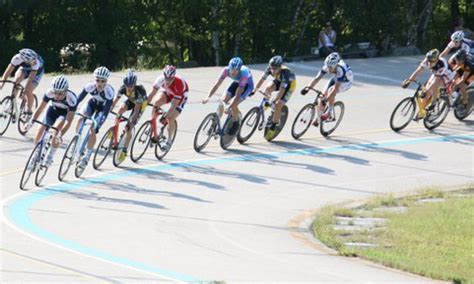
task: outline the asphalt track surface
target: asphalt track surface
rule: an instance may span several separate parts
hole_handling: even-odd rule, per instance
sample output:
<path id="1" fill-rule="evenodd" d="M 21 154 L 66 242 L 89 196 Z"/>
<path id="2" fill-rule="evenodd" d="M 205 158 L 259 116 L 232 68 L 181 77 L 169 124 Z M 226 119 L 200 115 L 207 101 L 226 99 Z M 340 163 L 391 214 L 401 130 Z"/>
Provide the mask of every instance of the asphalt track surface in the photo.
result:
<path id="1" fill-rule="evenodd" d="M 178 70 L 190 84 L 190 102 L 179 119 L 179 131 L 175 145 L 163 162 L 157 161 L 151 151 L 137 165 L 127 159 L 120 169 L 114 168 L 110 160 L 106 161 L 103 171 L 94 171 L 90 165 L 81 179 L 74 178 L 72 171 L 64 184 L 57 181 L 57 173 L 64 148 L 58 151 L 55 162 L 46 179 L 46 186 L 24 192 L 19 190 L 21 171 L 32 149 L 32 133 L 22 138 L 12 126 L 0 140 L 2 210 L 1 249 L 1 282 L 112 282 L 202 281 L 371 282 L 428 282 L 432 280 L 375 265 L 364 261 L 337 256 L 313 240 L 307 228 L 309 212 L 328 204 L 364 199 L 381 193 L 406 191 L 426 186 L 454 186 L 473 182 L 473 115 L 463 122 L 456 121 L 451 111 L 443 125 L 434 131 L 427 131 L 421 123 L 413 123 L 404 131 L 397 133 L 391 131 L 388 124 L 389 116 L 398 101 L 414 91 L 399 88 L 400 82 L 416 67 L 419 57 L 347 60 L 356 74 L 353 89 L 337 97 L 347 105 L 343 123 L 329 139 L 323 138 L 314 127 L 300 142 L 290 136 L 290 126 L 299 109 L 313 98 L 295 93 L 289 103 L 290 114 L 287 126 L 274 143 L 267 143 L 258 131 L 247 145 L 234 144 L 228 152 L 221 149 L 217 140 L 212 140 L 203 153 L 195 153 L 192 146 L 194 134 L 203 117 L 217 108 L 215 100 L 205 105 L 199 103 L 213 84 L 221 69 L 212 67 Z M 298 91 L 311 80 L 322 62 L 289 63 L 297 73 Z M 78 92 L 84 84 L 93 79 L 90 75 L 68 76 L 73 90 Z M 139 80 L 149 90 L 159 71 L 139 72 Z M 243 112 L 257 104 L 260 98 L 254 97 L 241 104 Z M 52 78 L 45 75 L 36 93 L 45 92 Z M 113 73 L 110 81 L 116 89 L 120 84 L 123 73 Z M 261 74 L 264 65 L 252 65 L 251 69 L 257 80 Z M 229 83 L 229 79 L 220 89 L 220 94 Z M 320 84 L 321 89 L 327 81 L 326 77 Z M 104 128 L 112 124 L 110 117 Z"/>

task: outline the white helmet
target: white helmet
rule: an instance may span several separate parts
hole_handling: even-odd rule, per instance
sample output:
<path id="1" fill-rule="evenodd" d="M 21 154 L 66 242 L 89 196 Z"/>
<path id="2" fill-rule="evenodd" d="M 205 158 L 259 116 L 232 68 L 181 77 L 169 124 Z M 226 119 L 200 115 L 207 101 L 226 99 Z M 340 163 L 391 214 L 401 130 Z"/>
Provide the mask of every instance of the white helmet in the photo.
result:
<path id="1" fill-rule="evenodd" d="M 451 36 L 451 40 L 455 42 L 459 42 L 463 40 L 464 39 L 464 35 L 463 31 L 458 31 L 454 32 Z"/>
<path id="2" fill-rule="evenodd" d="M 106 67 L 102 66 L 97 68 L 94 71 L 94 75 L 96 78 L 105 79 L 105 80 L 109 78 L 110 72 Z"/>
<path id="3" fill-rule="evenodd" d="M 55 92 L 62 92 L 67 91 L 69 87 L 67 78 L 65 76 L 61 75 L 56 77 L 55 77 L 52 82 L 52 87 Z"/>
<path id="4" fill-rule="evenodd" d="M 326 58 L 324 63 L 329 67 L 335 67 L 338 63 L 340 61 L 340 57 L 338 53 L 336 52 L 332 52 L 334 53 L 329 54 Z"/>
<path id="5" fill-rule="evenodd" d="M 19 54 L 21 58 L 24 62 L 28 62 L 33 60 L 37 58 L 37 56 L 36 52 L 30 49 L 24 48 L 19 51 Z"/>

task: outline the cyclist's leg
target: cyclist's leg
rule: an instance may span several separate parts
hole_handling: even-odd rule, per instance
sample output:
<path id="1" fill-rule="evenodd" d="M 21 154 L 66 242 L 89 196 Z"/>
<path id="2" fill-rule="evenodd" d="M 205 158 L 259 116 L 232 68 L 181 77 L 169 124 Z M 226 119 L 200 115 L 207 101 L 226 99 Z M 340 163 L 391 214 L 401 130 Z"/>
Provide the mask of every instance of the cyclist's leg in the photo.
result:
<path id="1" fill-rule="evenodd" d="M 171 100 L 171 98 L 164 92 L 160 92 L 158 95 L 158 99 L 155 103 L 154 105 L 154 109 L 152 115 L 152 125 L 155 125 L 155 129 L 153 129 L 154 134 L 152 138 L 153 141 L 157 141 L 157 136 L 156 138 L 157 130 L 157 125 L 156 121 L 157 117 L 157 113 L 156 110 L 160 108 L 163 105 L 170 102 Z"/>
<path id="2" fill-rule="evenodd" d="M 27 77 L 28 73 L 28 72 L 24 70 L 24 69 L 20 67 L 15 73 L 14 80 L 15 83 L 18 84 L 19 84 Z M 15 88 L 13 95 L 16 97 L 18 93 L 19 89 L 17 89 Z"/>
<path id="3" fill-rule="evenodd" d="M 132 137 L 132 130 L 135 125 L 136 122 L 132 120 L 136 110 L 136 105 L 130 101 L 128 99 L 126 102 L 122 104 L 121 108 L 119 109 L 119 113 L 120 115 L 124 113 L 126 111 L 132 110 L 129 116 L 129 121 L 126 126 L 126 131 L 125 142 L 124 146 L 126 150 L 128 147 L 130 141 Z M 138 122 L 138 117 L 137 120 Z"/>
<path id="4" fill-rule="evenodd" d="M 180 102 L 176 108 L 176 111 L 171 115 L 167 117 L 168 121 L 169 121 L 168 132 L 168 139 L 170 139 L 176 130 L 175 129 L 177 125 L 177 124 L 174 123 L 179 115 L 181 114 L 187 102 L 188 96 L 187 98 L 187 94 L 185 94 L 184 99 Z M 172 141 L 168 140 L 169 143 L 172 143 L 170 142 Z"/>
<path id="5" fill-rule="evenodd" d="M 238 82 L 232 82 L 229 86 L 224 94 L 222 95 L 221 100 L 226 104 L 228 104 L 231 99 L 235 97 L 235 93 L 238 87 Z M 223 114 L 224 110 L 224 106 L 223 104 L 219 104 L 218 109 L 218 114 L 219 118 L 221 118 Z M 234 111 L 234 110 L 235 109 L 231 110 Z"/>

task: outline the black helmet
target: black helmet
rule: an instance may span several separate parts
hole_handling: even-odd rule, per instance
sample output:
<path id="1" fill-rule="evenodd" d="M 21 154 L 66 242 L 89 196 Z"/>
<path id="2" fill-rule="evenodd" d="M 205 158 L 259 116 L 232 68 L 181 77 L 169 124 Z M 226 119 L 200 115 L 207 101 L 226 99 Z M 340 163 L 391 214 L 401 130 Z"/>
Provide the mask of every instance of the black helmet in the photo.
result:
<path id="1" fill-rule="evenodd" d="M 283 58 L 279 55 L 272 57 L 269 61 L 269 65 L 272 67 L 280 67 L 283 63 Z"/>
<path id="2" fill-rule="evenodd" d="M 465 62 L 467 55 L 465 50 L 459 50 L 453 55 L 455 56 L 453 56 L 456 61 L 457 62 L 461 63 Z"/>

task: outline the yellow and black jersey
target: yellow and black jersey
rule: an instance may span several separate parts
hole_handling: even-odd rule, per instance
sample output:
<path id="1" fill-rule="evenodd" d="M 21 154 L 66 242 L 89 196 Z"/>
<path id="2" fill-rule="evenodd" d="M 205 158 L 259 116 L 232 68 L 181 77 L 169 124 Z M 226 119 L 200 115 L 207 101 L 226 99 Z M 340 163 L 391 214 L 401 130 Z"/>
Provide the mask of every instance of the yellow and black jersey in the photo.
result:
<path id="1" fill-rule="evenodd" d="M 265 80 L 270 74 L 274 77 L 276 83 L 282 88 L 287 89 L 291 92 L 293 92 L 296 87 L 296 77 L 293 71 L 286 66 L 282 64 L 280 72 L 275 76 L 272 75 L 271 73 L 270 66 L 267 67 L 265 71 L 263 76 Z"/>
<path id="2" fill-rule="evenodd" d="M 141 85 L 139 85 L 135 86 L 134 91 L 130 92 L 128 92 L 127 88 L 123 85 L 122 85 L 117 93 L 117 96 L 120 97 L 124 95 L 125 95 L 130 102 L 134 104 L 141 104 L 145 102 L 147 98 L 147 96 L 145 88 Z"/>

